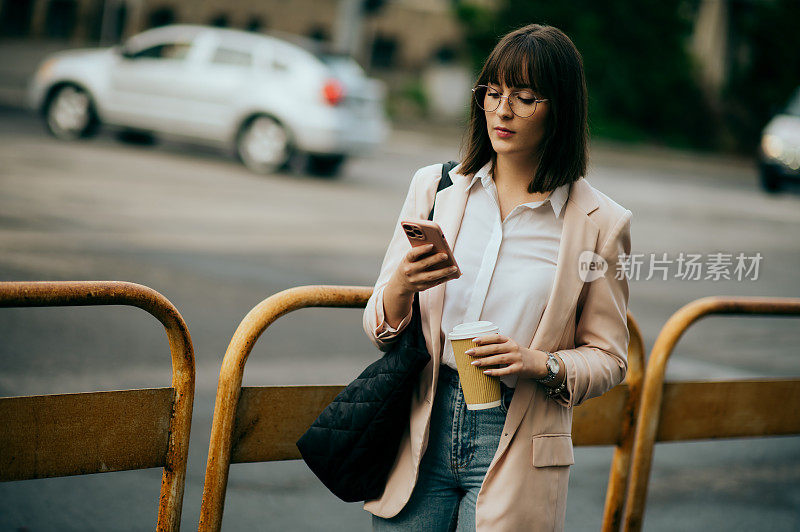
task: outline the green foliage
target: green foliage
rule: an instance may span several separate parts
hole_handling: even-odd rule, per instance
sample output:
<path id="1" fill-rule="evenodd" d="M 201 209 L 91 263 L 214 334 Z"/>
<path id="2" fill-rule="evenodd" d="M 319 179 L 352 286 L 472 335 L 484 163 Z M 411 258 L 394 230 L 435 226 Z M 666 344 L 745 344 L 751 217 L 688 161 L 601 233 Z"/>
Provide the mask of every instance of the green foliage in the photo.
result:
<path id="1" fill-rule="evenodd" d="M 466 28 L 474 69 L 478 70 L 498 39 L 507 32 L 530 23 L 541 23 L 556 26 L 568 35 L 582 54 L 589 92 L 590 128 L 594 135 L 631 140 L 646 140 L 684 146 L 713 147 L 715 143 L 715 123 L 692 74 L 692 66 L 685 44 L 691 32 L 693 6 L 681 0 L 668 0 L 632 3 L 628 0 L 572 0 L 568 2 L 551 2 L 544 0 L 504 0 L 494 12 L 462 4 L 456 11 Z"/>
<path id="2" fill-rule="evenodd" d="M 734 139 L 734 149 L 752 151 L 758 143 L 761 130 L 772 115 L 782 107 L 800 84 L 800 33 L 797 28 L 800 17 L 800 3 L 796 0 L 775 0 L 733 4 L 731 15 L 732 50 L 733 54 L 728 86 L 723 95 L 725 126 L 728 137 Z"/>
<path id="3" fill-rule="evenodd" d="M 480 71 L 482 64 L 502 34 L 497 26 L 495 13 L 486 7 L 465 3 L 458 3 L 455 8 L 457 17 L 462 23 L 465 33 L 465 42 L 468 55 L 476 76 Z"/>
<path id="4" fill-rule="evenodd" d="M 392 121 L 407 119 L 419 119 L 429 115 L 429 102 L 422 82 L 419 76 L 413 76 L 399 80 L 394 80 L 394 82 L 388 84 L 389 91 L 387 97 L 387 114 Z"/>
<path id="5" fill-rule="evenodd" d="M 420 78 L 416 78 L 409 81 L 403 86 L 402 95 L 407 99 L 412 102 L 425 112 L 428 112 L 428 101 L 426 93 Z"/>

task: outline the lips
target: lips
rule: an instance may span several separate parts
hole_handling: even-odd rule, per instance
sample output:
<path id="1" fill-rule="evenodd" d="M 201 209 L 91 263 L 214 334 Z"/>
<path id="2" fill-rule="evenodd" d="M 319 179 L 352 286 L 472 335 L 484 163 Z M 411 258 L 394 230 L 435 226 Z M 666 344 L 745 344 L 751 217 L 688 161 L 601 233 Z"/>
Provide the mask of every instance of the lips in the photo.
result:
<path id="1" fill-rule="evenodd" d="M 508 139 L 513 136 L 515 132 L 503 127 L 494 127 L 496 138 L 501 139 Z"/>

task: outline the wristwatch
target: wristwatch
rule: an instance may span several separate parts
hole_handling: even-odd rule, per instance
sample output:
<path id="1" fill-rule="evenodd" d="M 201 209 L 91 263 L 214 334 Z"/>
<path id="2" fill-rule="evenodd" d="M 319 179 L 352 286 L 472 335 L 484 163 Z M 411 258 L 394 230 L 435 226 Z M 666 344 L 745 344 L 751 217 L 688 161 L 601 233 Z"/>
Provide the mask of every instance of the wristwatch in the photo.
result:
<path id="1" fill-rule="evenodd" d="M 557 357 L 551 353 L 545 351 L 548 356 L 546 363 L 546 367 L 549 373 L 544 377 L 538 380 L 539 383 L 545 384 L 549 383 L 556 379 L 560 369 L 560 365 Z"/>

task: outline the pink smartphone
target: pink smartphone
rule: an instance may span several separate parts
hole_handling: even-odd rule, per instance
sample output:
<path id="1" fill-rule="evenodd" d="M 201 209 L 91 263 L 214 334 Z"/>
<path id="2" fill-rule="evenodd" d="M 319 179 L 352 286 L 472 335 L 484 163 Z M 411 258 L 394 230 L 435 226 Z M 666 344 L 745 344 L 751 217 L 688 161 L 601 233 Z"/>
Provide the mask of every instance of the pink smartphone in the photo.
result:
<path id="1" fill-rule="evenodd" d="M 436 265 L 435 269 L 441 269 L 445 267 L 454 266 L 458 267 L 450 247 L 447 242 L 439 225 L 434 222 L 426 220 L 402 220 L 401 225 L 411 245 L 415 247 L 428 244 L 433 244 L 434 248 L 431 254 L 443 252 L 447 254 L 446 262 Z M 452 275 L 456 278 L 461 275 L 460 268 Z"/>

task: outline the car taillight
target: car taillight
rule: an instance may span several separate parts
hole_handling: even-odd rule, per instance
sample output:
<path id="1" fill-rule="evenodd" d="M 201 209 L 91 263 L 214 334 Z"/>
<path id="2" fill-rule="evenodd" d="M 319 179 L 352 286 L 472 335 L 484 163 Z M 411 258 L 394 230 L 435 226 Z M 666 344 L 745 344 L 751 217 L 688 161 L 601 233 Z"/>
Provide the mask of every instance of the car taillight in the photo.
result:
<path id="1" fill-rule="evenodd" d="M 328 104 L 334 106 L 339 104 L 344 98 L 344 88 L 338 80 L 334 79 L 328 79 L 323 87 L 323 97 Z"/>

